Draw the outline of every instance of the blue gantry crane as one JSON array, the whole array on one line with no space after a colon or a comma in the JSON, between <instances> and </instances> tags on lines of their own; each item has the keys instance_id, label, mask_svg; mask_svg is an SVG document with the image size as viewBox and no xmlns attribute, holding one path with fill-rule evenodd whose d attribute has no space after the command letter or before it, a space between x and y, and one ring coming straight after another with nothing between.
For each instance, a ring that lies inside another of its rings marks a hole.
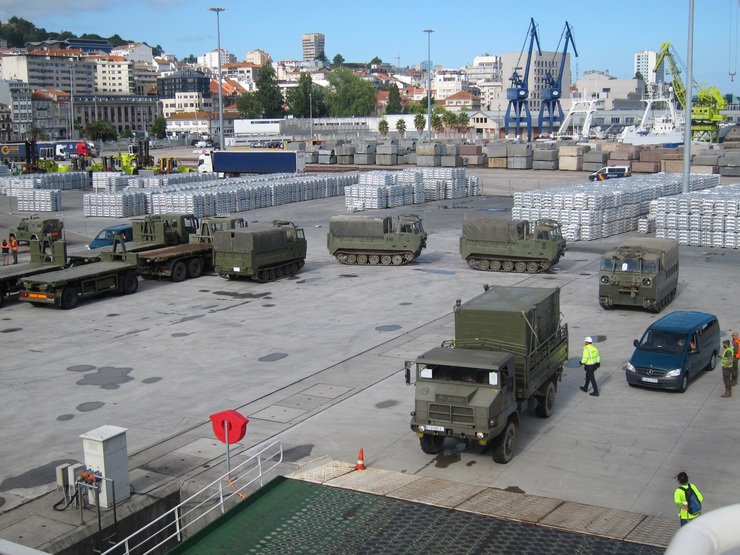
<instances>
[{"instance_id":1,"label":"blue gantry crane","mask_svg":"<svg viewBox=\"0 0 740 555\"><path fill-rule=\"evenodd\" d=\"M540 45L535 21L532 17L528 31L529 43L527 59L523 75L520 76L519 71L523 68L519 67L524 50L523 48L517 64L510 79L512 86L507 89L507 99L509 102L505 119L505 131L508 138L509 130L512 123L516 125L516 137L520 138L522 124L526 122L528 138L531 142L532 136L531 116L528 101L529 92L528 83L533 47L536 41L538 54L541 55Z\"/></svg>"},{"instance_id":2,"label":"blue gantry crane","mask_svg":"<svg viewBox=\"0 0 740 555\"><path fill-rule=\"evenodd\" d=\"M552 76L551 68L547 68L544 77L544 86L541 90L541 109L539 114L538 123L540 135L545 135L543 124L547 123L550 137L555 133L555 125L561 125L564 119L563 112L560 104L560 100L562 93L562 79L565 66L568 44L572 45L574 54L577 58L578 55L571 28L566 20L564 30L561 36L561 42L564 42L562 53L558 67L557 79Z\"/></svg>"}]
</instances>

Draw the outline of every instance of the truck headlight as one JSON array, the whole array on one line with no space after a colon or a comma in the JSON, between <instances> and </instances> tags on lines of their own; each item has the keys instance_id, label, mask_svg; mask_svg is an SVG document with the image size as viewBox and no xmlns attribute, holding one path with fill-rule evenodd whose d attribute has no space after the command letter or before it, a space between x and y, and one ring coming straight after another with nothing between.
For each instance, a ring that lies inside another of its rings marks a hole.
<instances>
[{"instance_id":1,"label":"truck headlight","mask_svg":"<svg viewBox=\"0 0 740 555\"><path fill-rule=\"evenodd\" d=\"M609 276L604 275L603 277L602 275L600 279L601 283L606 284L610 282Z\"/></svg>"},{"instance_id":2,"label":"truck headlight","mask_svg":"<svg viewBox=\"0 0 740 555\"><path fill-rule=\"evenodd\" d=\"M423 425L419 425L417 428L417 430L418 432L423 433L425 431L425 427Z\"/></svg>"},{"instance_id":3,"label":"truck headlight","mask_svg":"<svg viewBox=\"0 0 740 555\"><path fill-rule=\"evenodd\" d=\"M636 370L634 366L629 362L628 362L626 366L627 371L632 372L636 372Z\"/></svg>"},{"instance_id":4,"label":"truck headlight","mask_svg":"<svg viewBox=\"0 0 740 555\"><path fill-rule=\"evenodd\" d=\"M644 278L642 281L642 285L646 286L650 286L652 284L652 280L649 278Z\"/></svg>"},{"instance_id":5,"label":"truck headlight","mask_svg":"<svg viewBox=\"0 0 740 555\"><path fill-rule=\"evenodd\" d=\"M484 439L486 435L484 432L477 432L476 434L476 438L480 440L480 439Z\"/></svg>"},{"instance_id":6,"label":"truck headlight","mask_svg":"<svg viewBox=\"0 0 740 555\"><path fill-rule=\"evenodd\" d=\"M669 371L665 374L665 377L677 377L681 375L682 370L681 368L677 368Z\"/></svg>"}]
</instances>

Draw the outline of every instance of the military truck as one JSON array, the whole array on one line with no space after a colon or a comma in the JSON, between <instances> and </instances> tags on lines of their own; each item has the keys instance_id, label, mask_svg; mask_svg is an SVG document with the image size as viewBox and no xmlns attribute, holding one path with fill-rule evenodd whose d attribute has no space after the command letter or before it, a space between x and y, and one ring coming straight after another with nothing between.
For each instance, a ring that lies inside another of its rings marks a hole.
<instances>
[{"instance_id":1,"label":"military truck","mask_svg":"<svg viewBox=\"0 0 740 555\"><path fill-rule=\"evenodd\" d=\"M679 273L679 253L678 242L672 239L640 238L627 241L604 253L601 258L598 295L600 304L604 309L610 309L618 305L642 307L653 312L658 313L672 301L676 293Z\"/></svg>"},{"instance_id":2,"label":"military truck","mask_svg":"<svg viewBox=\"0 0 740 555\"><path fill-rule=\"evenodd\" d=\"M307 248L304 230L287 221L275 220L272 228L253 229L249 228L215 232L213 240L214 252L214 269L223 278L247 277L259 282L267 282L294 275L304 266Z\"/></svg>"},{"instance_id":3,"label":"military truck","mask_svg":"<svg viewBox=\"0 0 740 555\"><path fill-rule=\"evenodd\" d=\"M190 234L186 243L139 251L137 266L140 275L145 279L168 278L173 282L180 282L187 278L197 278L213 267L214 252L213 245L213 239L215 232L242 228L247 226L242 217L206 217L200 220L199 232ZM182 235L178 240L186 238Z\"/></svg>"},{"instance_id":4,"label":"military truck","mask_svg":"<svg viewBox=\"0 0 740 555\"><path fill-rule=\"evenodd\" d=\"M4 303L5 297L18 292L21 288L21 279L27 277L64 268L66 264L66 246L63 240L51 243L49 239L44 237L40 240L31 240L30 247L31 262L0 267L0 308Z\"/></svg>"},{"instance_id":5,"label":"military truck","mask_svg":"<svg viewBox=\"0 0 740 555\"><path fill-rule=\"evenodd\" d=\"M454 438L470 444L477 443L491 450L494 462L505 464L512 459L520 425L520 414L528 407L534 407L538 417L547 418L552 414L558 382L568 355L568 328L560 320L560 288L500 287L484 287L485 292L463 304L458 298L454 308L455 338L406 363L406 384L411 385L411 368L415 369L415 407L411 415L411 428L419 438L422 451L428 454L436 454L442 450L445 438Z\"/></svg>"},{"instance_id":6,"label":"military truck","mask_svg":"<svg viewBox=\"0 0 740 555\"><path fill-rule=\"evenodd\" d=\"M15 235L19 242L25 242L29 243L33 240L40 240L45 238L51 241L62 240L63 221L56 218L40 218L37 214L27 218L23 218L19 223L17 229L11 229L10 233Z\"/></svg>"},{"instance_id":7,"label":"military truck","mask_svg":"<svg viewBox=\"0 0 740 555\"><path fill-rule=\"evenodd\" d=\"M76 308L80 299L113 292L124 295L133 294L138 290L137 261L137 253L127 253L123 243L118 237L112 251L102 252L100 261L71 266L58 270L23 278L20 283L19 299L35 305L51 304L64 309Z\"/></svg>"},{"instance_id":8,"label":"military truck","mask_svg":"<svg viewBox=\"0 0 740 555\"><path fill-rule=\"evenodd\" d=\"M558 262L565 252L566 242L562 235L560 225L555 220L545 219L532 222L524 220L518 221L498 220L487 218L467 219L463 224L463 229L460 241L460 253L467 262L469 267L477 270L502 272L537 273L545 271Z\"/></svg>"},{"instance_id":9,"label":"military truck","mask_svg":"<svg viewBox=\"0 0 740 555\"><path fill-rule=\"evenodd\" d=\"M422 221L417 215L399 215L395 220L391 217L343 216L334 216L330 218L330 228L327 237L327 246L329 251L339 262L349 265L369 265L398 266L406 264L418 257L426 246L427 233L423 230Z\"/></svg>"}]
</instances>

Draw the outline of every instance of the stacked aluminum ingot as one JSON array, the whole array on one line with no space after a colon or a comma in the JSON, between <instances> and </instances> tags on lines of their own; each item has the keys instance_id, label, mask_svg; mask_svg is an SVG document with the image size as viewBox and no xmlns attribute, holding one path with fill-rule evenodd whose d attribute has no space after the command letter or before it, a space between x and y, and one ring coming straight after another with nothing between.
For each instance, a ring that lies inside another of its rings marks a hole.
<instances>
[{"instance_id":1,"label":"stacked aluminum ingot","mask_svg":"<svg viewBox=\"0 0 740 555\"><path fill-rule=\"evenodd\" d=\"M626 178L614 179L603 182L582 184L536 191L518 192L514 194L514 205L511 219L518 220L554 219L561 224L565 238L570 241L592 240L637 230L639 219L648 214L651 201L667 195L678 195L682 188L682 174L647 174ZM714 187L719 184L719 175L698 174L690 176L689 188L693 191Z\"/></svg>"},{"instance_id":2,"label":"stacked aluminum ingot","mask_svg":"<svg viewBox=\"0 0 740 555\"><path fill-rule=\"evenodd\" d=\"M45 189L41 190L35 189L20 189L16 191L17 193L17 210L21 211L44 212L56 212L62 210L62 194L61 190L55 190Z\"/></svg>"},{"instance_id":3,"label":"stacked aluminum ingot","mask_svg":"<svg viewBox=\"0 0 740 555\"><path fill-rule=\"evenodd\" d=\"M139 190L127 190L119 193L101 193L87 194L83 195L83 212L85 216L104 217L112 217L117 218L138 216L147 214L147 202L148 196L143 192Z\"/></svg>"},{"instance_id":4,"label":"stacked aluminum ingot","mask_svg":"<svg viewBox=\"0 0 740 555\"><path fill-rule=\"evenodd\" d=\"M17 176L7 175L0 176L0 191L9 196L18 196L18 191L23 190L35 189L56 190L85 189L90 187L89 178L87 172L60 172L62 173L30 174Z\"/></svg>"},{"instance_id":5,"label":"stacked aluminum ingot","mask_svg":"<svg viewBox=\"0 0 740 555\"><path fill-rule=\"evenodd\" d=\"M720 185L711 189L690 192L676 197L663 197L657 199L654 215L656 223L656 237L675 239L682 245L721 248L740 248L740 184Z\"/></svg>"}]
</instances>

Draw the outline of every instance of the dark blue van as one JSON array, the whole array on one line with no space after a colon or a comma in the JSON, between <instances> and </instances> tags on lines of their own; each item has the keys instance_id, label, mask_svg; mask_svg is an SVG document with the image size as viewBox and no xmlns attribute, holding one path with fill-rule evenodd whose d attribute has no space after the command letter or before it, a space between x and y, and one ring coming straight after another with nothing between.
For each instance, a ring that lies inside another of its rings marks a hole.
<instances>
[{"instance_id":1,"label":"dark blue van","mask_svg":"<svg viewBox=\"0 0 740 555\"><path fill-rule=\"evenodd\" d=\"M118 234L122 236L125 242L129 242L133 240L133 229L131 223L127 223L111 226L103 229L93 240L88 246L89 249L94 249L113 245L115 235Z\"/></svg>"},{"instance_id":2,"label":"dark blue van","mask_svg":"<svg viewBox=\"0 0 740 555\"><path fill-rule=\"evenodd\" d=\"M691 311L677 311L669 314L654 322L644 333L641 339L634 341L635 350L626 367L626 378L629 385L674 390L685 392L690 381L705 369L714 370L720 350L720 327L717 317L711 314Z\"/></svg>"}]
</instances>

